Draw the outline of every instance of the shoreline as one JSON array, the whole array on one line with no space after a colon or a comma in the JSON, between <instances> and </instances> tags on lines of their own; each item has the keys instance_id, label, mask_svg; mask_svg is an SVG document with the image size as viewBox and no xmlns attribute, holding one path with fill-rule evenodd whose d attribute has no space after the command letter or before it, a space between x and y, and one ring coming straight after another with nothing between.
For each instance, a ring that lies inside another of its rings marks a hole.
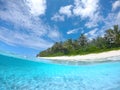
<instances>
[{"instance_id":1,"label":"shoreline","mask_svg":"<svg viewBox=\"0 0 120 90\"><path fill-rule=\"evenodd\" d=\"M120 55L120 50L111 50L113 51L109 51L100 53L95 53L83 55L69 56L63 56L49 57L37 57L40 58L49 60L60 61L90 61L88 62L99 61L97 62L102 61L109 61L110 58L115 57L119 57Z\"/></svg>"}]
</instances>

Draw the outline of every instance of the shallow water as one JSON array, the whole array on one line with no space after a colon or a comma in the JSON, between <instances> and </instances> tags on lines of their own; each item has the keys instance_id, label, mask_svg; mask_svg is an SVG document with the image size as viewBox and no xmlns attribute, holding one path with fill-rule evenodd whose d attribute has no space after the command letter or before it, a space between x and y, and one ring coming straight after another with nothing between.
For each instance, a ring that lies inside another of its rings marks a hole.
<instances>
[{"instance_id":1,"label":"shallow water","mask_svg":"<svg viewBox=\"0 0 120 90\"><path fill-rule=\"evenodd\" d=\"M68 64L62 65L64 64L57 64L50 62L43 61L37 62L29 61L24 58L24 59L11 56L4 55L0 54L0 90L120 90L120 62L108 62L92 64L83 64L77 65ZM113 59L115 58L110 58ZM116 58L119 59L120 59L120 58Z\"/></svg>"}]
</instances>

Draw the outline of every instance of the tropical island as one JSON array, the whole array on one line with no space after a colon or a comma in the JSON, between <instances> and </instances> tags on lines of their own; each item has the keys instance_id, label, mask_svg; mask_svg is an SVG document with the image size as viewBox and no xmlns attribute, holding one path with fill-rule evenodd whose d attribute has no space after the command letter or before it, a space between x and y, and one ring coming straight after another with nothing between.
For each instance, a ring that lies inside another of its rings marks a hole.
<instances>
[{"instance_id":1,"label":"tropical island","mask_svg":"<svg viewBox=\"0 0 120 90\"><path fill-rule=\"evenodd\" d=\"M85 57L86 57L85 59L88 59L92 57L93 58L97 58L97 57L99 58L104 57L104 58L112 56L120 56L120 29L118 25L114 25L113 28L114 29L109 29L105 31L105 33L101 36L97 36L95 39L94 37L91 41L85 34L81 34L79 38L75 40L69 39L63 42L61 41L62 42L57 42L50 48L48 48L48 49L41 52L36 56L39 57L45 57L47 59L61 59L65 58L66 59L71 59L69 58L73 59L78 58L84 59L84 56ZM112 52L107 52L109 51L114 51ZM96 53L98 53L97 56L96 55L95 57ZM105 54L108 53L107 55Z\"/></svg>"}]
</instances>

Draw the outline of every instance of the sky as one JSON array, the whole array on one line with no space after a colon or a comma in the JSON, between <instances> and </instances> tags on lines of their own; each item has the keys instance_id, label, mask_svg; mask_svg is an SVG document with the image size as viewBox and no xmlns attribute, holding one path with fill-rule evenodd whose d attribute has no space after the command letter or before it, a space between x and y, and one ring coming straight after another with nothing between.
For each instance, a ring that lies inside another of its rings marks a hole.
<instances>
[{"instance_id":1,"label":"sky","mask_svg":"<svg viewBox=\"0 0 120 90\"><path fill-rule=\"evenodd\" d=\"M38 52L46 49L50 47L56 42L60 41L64 41L69 38L76 39L80 36L81 33L83 33L90 39L94 38L98 36L102 36L106 30L113 27L113 25L120 25L120 0L0 0L0 51L5 51L14 53L22 55L35 56Z\"/></svg>"}]
</instances>

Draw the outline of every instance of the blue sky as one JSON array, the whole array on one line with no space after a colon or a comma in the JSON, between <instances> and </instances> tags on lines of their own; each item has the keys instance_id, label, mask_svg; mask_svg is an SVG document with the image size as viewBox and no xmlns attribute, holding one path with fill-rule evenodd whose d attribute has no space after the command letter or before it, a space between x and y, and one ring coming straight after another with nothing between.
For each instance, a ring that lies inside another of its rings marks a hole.
<instances>
[{"instance_id":1,"label":"blue sky","mask_svg":"<svg viewBox=\"0 0 120 90\"><path fill-rule=\"evenodd\" d=\"M75 39L79 37L81 33L83 33L91 39L96 37L100 34L102 36L105 30L109 28L113 28L111 27L116 24L120 25L120 0L0 0L0 50L2 51L6 51L23 55L35 56L38 52L44 50L49 47L53 45L55 41L63 41L69 38Z\"/></svg>"}]
</instances>

